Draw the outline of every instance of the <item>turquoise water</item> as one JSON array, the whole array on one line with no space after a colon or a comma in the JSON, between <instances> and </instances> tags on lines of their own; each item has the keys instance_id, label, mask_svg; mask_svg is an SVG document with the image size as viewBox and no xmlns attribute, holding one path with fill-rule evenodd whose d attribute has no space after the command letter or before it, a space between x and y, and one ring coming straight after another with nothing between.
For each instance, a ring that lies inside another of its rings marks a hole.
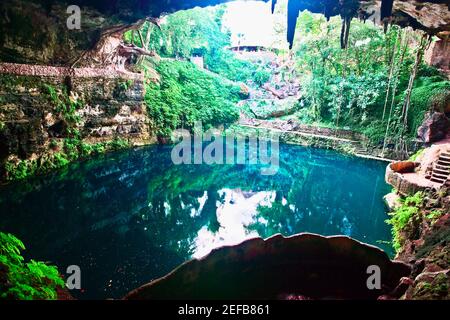
<instances>
[{"instance_id":1,"label":"turquoise water","mask_svg":"<svg viewBox=\"0 0 450 320\"><path fill-rule=\"evenodd\" d=\"M173 165L170 156L171 147L152 146L111 154L85 162L76 163L57 173L0 188L0 231L13 233L25 242L27 248L25 256L55 264L63 274L68 265L78 265L81 269L82 291L73 290L72 294L78 298L118 298L138 286L164 275L178 265L191 258L204 256L213 248L228 244L234 244L255 236L268 237L277 233L288 235L304 232L310 232L326 235L344 234L380 247L392 255L392 248L386 242L391 240L389 225L384 222L387 216L382 197L391 190L384 182L385 163L347 156L331 151L287 145L280 145L280 168L275 176L262 176L258 165Z\"/></svg>"}]
</instances>

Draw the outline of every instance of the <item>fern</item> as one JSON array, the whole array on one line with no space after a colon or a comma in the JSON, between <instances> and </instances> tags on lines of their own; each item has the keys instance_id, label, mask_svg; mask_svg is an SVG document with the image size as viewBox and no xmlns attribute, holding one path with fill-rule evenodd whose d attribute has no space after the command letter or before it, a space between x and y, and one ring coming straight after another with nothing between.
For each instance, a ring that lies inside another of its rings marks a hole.
<instances>
[{"instance_id":1,"label":"fern","mask_svg":"<svg viewBox=\"0 0 450 320\"><path fill-rule=\"evenodd\" d=\"M404 242L401 233L412 220L419 212L420 207L423 205L424 197L423 192L417 192L415 195L408 197L403 201L402 205L398 208L391 214L391 218L386 221L388 224L392 225L393 244L394 248L397 252L401 249L401 247Z\"/></svg>"},{"instance_id":2,"label":"fern","mask_svg":"<svg viewBox=\"0 0 450 320\"><path fill-rule=\"evenodd\" d=\"M7 281L0 283L0 299L9 299L26 300L41 299L52 300L57 298L57 293L55 289L64 287L64 282L61 278L56 267L48 265L42 262L32 260L24 264L24 258L19 253L26 248L21 241L13 235L0 232L0 268L5 271Z\"/></svg>"}]
</instances>

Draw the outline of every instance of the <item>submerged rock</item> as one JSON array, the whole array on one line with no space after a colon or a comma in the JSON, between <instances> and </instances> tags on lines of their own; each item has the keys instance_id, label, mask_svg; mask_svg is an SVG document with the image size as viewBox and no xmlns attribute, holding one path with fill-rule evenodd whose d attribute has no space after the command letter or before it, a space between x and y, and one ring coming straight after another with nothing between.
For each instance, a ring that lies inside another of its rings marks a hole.
<instances>
[{"instance_id":1,"label":"submerged rock","mask_svg":"<svg viewBox=\"0 0 450 320\"><path fill-rule=\"evenodd\" d=\"M279 234L267 239L255 238L234 246L229 246L216 249L200 260L189 260L167 275L129 293L124 299L290 299L297 297L317 299L331 298L342 299L374 299L392 292L398 285L401 278L410 275L410 266L404 263L390 260L385 252L376 247L362 243L345 236L326 237L313 234L305 233L286 238ZM367 272L369 266L379 266L381 273L381 289L368 290L367 281L371 274Z\"/></svg>"}]
</instances>

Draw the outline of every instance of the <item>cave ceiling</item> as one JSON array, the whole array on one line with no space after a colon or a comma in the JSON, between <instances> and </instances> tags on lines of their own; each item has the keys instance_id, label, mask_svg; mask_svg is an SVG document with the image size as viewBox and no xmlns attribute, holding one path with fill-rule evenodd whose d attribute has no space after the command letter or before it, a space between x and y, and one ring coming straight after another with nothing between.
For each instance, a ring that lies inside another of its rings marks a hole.
<instances>
[{"instance_id":1,"label":"cave ceiling","mask_svg":"<svg viewBox=\"0 0 450 320\"><path fill-rule=\"evenodd\" d=\"M93 48L106 33L121 32L140 23L145 19L199 6L204 7L225 3L232 0L82 0L3 0L0 5L0 60L10 62L62 64L70 64L82 52ZM341 16L344 24L354 18L369 20L386 25L390 23L422 30L429 34L446 38L450 32L450 0L408 0L290 0L288 7L288 28L287 39L292 45L298 13L304 10L323 14L328 18L334 16ZM67 30L66 23L68 5L77 5L81 8L82 26L80 30ZM257 0L266 2L271 1L274 8L276 0Z\"/></svg>"}]
</instances>

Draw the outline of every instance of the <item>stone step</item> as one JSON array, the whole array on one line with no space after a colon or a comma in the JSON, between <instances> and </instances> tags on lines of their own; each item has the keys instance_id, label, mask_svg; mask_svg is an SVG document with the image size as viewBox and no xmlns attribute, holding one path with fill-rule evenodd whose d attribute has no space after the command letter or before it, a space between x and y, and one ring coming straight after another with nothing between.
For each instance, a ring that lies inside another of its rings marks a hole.
<instances>
[{"instance_id":1,"label":"stone step","mask_svg":"<svg viewBox=\"0 0 450 320\"><path fill-rule=\"evenodd\" d=\"M450 156L446 156L442 154L439 156L439 160L450 161Z\"/></svg>"},{"instance_id":2,"label":"stone step","mask_svg":"<svg viewBox=\"0 0 450 320\"><path fill-rule=\"evenodd\" d=\"M448 174L442 174L435 172L433 172L432 175L432 177L443 178L441 179L446 179L448 178Z\"/></svg>"},{"instance_id":3,"label":"stone step","mask_svg":"<svg viewBox=\"0 0 450 320\"><path fill-rule=\"evenodd\" d=\"M450 171L450 166L446 165L441 165L436 163L435 168L439 168L438 169Z\"/></svg>"},{"instance_id":4,"label":"stone step","mask_svg":"<svg viewBox=\"0 0 450 320\"><path fill-rule=\"evenodd\" d=\"M436 182L442 184L447 180L443 179L440 179L432 177L430 180L431 181Z\"/></svg>"},{"instance_id":5,"label":"stone step","mask_svg":"<svg viewBox=\"0 0 450 320\"><path fill-rule=\"evenodd\" d=\"M449 174L449 170L447 169L443 169L436 167L433 169L433 173L434 172L448 176Z\"/></svg>"},{"instance_id":6,"label":"stone step","mask_svg":"<svg viewBox=\"0 0 450 320\"><path fill-rule=\"evenodd\" d=\"M445 166L449 166L450 164L450 160L446 160L440 159L437 161L437 163Z\"/></svg>"}]
</instances>

